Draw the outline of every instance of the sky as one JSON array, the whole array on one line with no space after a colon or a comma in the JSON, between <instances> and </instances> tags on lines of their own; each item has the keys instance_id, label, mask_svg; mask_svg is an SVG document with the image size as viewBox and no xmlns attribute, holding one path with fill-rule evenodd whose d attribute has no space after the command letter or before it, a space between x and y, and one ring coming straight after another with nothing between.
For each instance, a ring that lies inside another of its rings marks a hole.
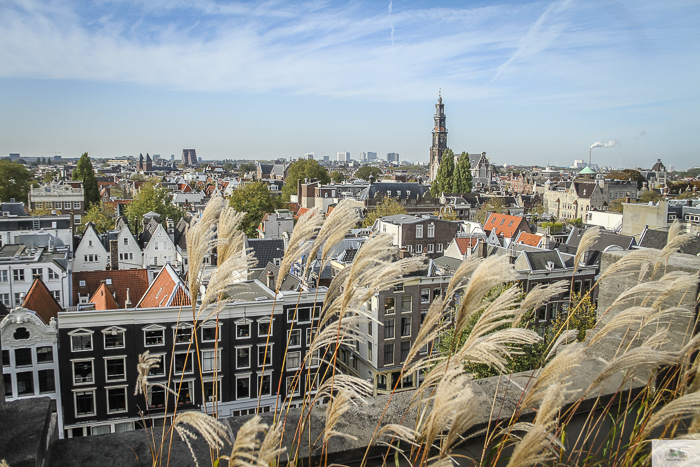
<instances>
[{"instance_id":1,"label":"sky","mask_svg":"<svg viewBox=\"0 0 700 467\"><path fill-rule=\"evenodd\" d=\"M574 159L588 159L590 146L594 163L619 167L650 167L659 158L680 170L700 163L700 1L480 1L222 2L211 0L117 0L71 1L3 0L0 4L0 155L76 157L87 151L93 157L112 157L150 153L180 158L183 148L194 148L202 159L256 159L295 158L312 151L318 159L345 150L358 160L362 151L399 153L402 160L428 162L436 99L441 91L447 117L448 146L456 152L486 152L493 163L571 165Z\"/></svg>"}]
</instances>

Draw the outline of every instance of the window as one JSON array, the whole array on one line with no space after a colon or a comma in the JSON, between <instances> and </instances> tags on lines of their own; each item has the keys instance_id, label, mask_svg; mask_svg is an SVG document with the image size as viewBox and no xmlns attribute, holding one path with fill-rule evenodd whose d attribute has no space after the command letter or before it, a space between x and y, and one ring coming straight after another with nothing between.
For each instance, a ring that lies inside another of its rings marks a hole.
<instances>
[{"instance_id":1,"label":"window","mask_svg":"<svg viewBox=\"0 0 700 467\"><path fill-rule=\"evenodd\" d=\"M427 253L434 253L434 244L428 244L427 247Z\"/></svg>"},{"instance_id":2,"label":"window","mask_svg":"<svg viewBox=\"0 0 700 467\"><path fill-rule=\"evenodd\" d=\"M71 334L71 344L73 352L82 351L87 351L92 350L92 333L87 331L78 331L74 334Z\"/></svg>"},{"instance_id":3,"label":"window","mask_svg":"<svg viewBox=\"0 0 700 467\"><path fill-rule=\"evenodd\" d=\"M299 395L299 386L298 381L294 376L290 376L286 378L286 389L287 395Z\"/></svg>"},{"instance_id":4,"label":"window","mask_svg":"<svg viewBox=\"0 0 700 467\"><path fill-rule=\"evenodd\" d=\"M177 401L178 405L188 404L192 404L194 401L194 381L184 381L178 385L179 381L173 383L174 389L177 393Z\"/></svg>"},{"instance_id":5,"label":"window","mask_svg":"<svg viewBox=\"0 0 700 467\"><path fill-rule=\"evenodd\" d=\"M14 297L15 305L17 306L21 306L23 301L22 295L24 294L17 292L15 294L14 292Z\"/></svg>"},{"instance_id":6,"label":"window","mask_svg":"<svg viewBox=\"0 0 700 467\"><path fill-rule=\"evenodd\" d=\"M93 373L93 360L80 360L78 361L73 361L73 368L74 384L86 384L94 382Z\"/></svg>"},{"instance_id":7,"label":"window","mask_svg":"<svg viewBox=\"0 0 700 467\"><path fill-rule=\"evenodd\" d=\"M296 351L294 352L288 352L287 359L286 368L288 371L295 370L299 368L301 364L301 352Z\"/></svg>"},{"instance_id":8,"label":"window","mask_svg":"<svg viewBox=\"0 0 700 467\"><path fill-rule=\"evenodd\" d=\"M301 344L301 330L297 329L295 330L291 330L289 336L288 343L288 347L299 347Z\"/></svg>"},{"instance_id":9,"label":"window","mask_svg":"<svg viewBox=\"0 0 700 467\"><path fill-rule=\"evenodd\" d=\"M203 383L204 387L204 400L207 402L221 401L221 381L216 381L216 385L214 381L206 381Z\"/></svg>"},{"instance_id":10,"label":"window","mask_svg":"<svg viewBox=\"0 0 700 467\"><path fill-rule=\"evenodd\" d=\"M441 293L441 288L437 287L439 288L434 288L433 293L433 300L434 300L440 297L442 292Z\"/></svg>"},{"instance_id":11,"label":"window","mask_svg":"<svg viewBox=\"0 0 700 467\"><path fill-rule=\"evenodd\" d=\"M307 392L314 393L318 390L319 384L319 380L318 373L312 373L308 378L307 380L306 389Z\"/></svg>"},{"instance_id":12,"label":"window","mask_svg":"<svg viewBox=\"0 0 700 467\"><path fill-rule=\"evenodd\" d=\"M416 244L416 253L422 253L423 249L422 245L420 244Z\"/></svg>"},{"instance_id":13,"label":"window","mask_svg":"<svg viewBox=\"0 0 700 467\"><path fill-rule=\"evenodd\" d=\"M165 401L166 397L164 388L159 386L150 386L148 389L147 403L149 407L162 407L165 405Z\"/></svg>"},{"instance_id":14,"label":"window","mask_svg":"<svg viewBox=\"0 0 700 467\"><path fill-rule=\"evenodd\" d=\"M405 362L406 358L407 358L410 351L411 346L411 342L409 341L403 341L405 342L401 342L401 363Z\"/></svg>"},{"instance_id":15,"label":"window","mask_svg":"<svg viewBox=\"0 0 700 467\"><path fill-rule=\"evenodd\" d=\"M151 357L158 358L159 362L155 365L150 368L148 375L151 376L163 376L165 373L165 369L163 364L164 354L157 354L155 355L151 354Z\"/></svg>"},{"instance_id":16,"label":"window","mask_svg":"<svg viewBox=\"0 0 700 467\"><path fill-rule=\"evenodd\" d=\"M443 245L442 243L438 243L437 245L436 252L438 253L442 253L443 251Z\"/></svg>"},{"instance_id":17,"label":"window","mask_svg":"<svg viewBox=\"0 0 700 467\"><path fill-rule=\"evenodd\" d=\"M79 215L75 215L74 218L74 224L76 225L80 225L81 223L81 216Z\"/></svg>"},{"instance_id":18,"label":"window","mask_svg":"<svg viewBox=\"0 0 700 467\"><path fill-rule=\"evenodd\" d=\"M175 374L190 374L194 371L192 370L193 366L192 364L193 358L193 352L182 352L174 354L174 364Z\"/></svg>"},{"instance_id":19,"label":"window","mask_svg":"<svg viewBox=\"0 0 700 467\"><path fill-rule=\"evenodd\" d=\"M6 270L0 270L0 282L8 282L8 271Z\"/></svg>"},{"instance_id":20,"label":"window","mask_svg":"<svg viewBox=\"0 0 700 467\"><path fill-rule=\"evenodd\" d=\"M264 366L268 367L271 365L272 355L272 344L270 344L269 347L265 345L260 345L258 348L258 366Z\"/></svg>"},{"instance_id":21,"label":"window","mask_svg":"<svg viewBox=\"0 0 700 467\"><path fill-rule=\"evenodd\" d=\"M260 395L265 396L267 396L271 395L271 375L267 374L269 375L263 375L260 381Z\"/></svg>"},{"instance_id":22,"label":"window","mask_svg":"<svg viewBox=\"0 0 700 467\"><path fill-rule=\"evenodd\" d=\"M124 348L125 345L124 340L124 336L125 330L120 328L112 327L102 331L104 335L104 345L105 349Z\"/></svg>"},{"instance_id":23,"label":"window","mask_svg":"<svg viewBox=\"0 0 700 467\"><path fill-rule=\"evenodd\" d=\"M88 241L88 246L91 247L93 246L93 241L91 240Z\"/></svg>"},{"instance_id":24,"label":"window","mask_svg":"<svg viewBox=\"0 0 700 467\"><path fill-rule=\"evenodd\" d=\"M17 390L18 397L25 395L34 395L34 389L33 372L21 372L16 374Z\"/></svg>"},{"instance_id":25,"label":"window","mask_svg":"<svg viewBox=\"0 0 700 467\"><path fill-rule=\"evenodd\" d=\"M14 270L13 271L13 280L16 281L24 281L25 279L24 269L16 269Z\"/></svg>"},{"instance_id":26,"label":"window","mask_svg":"<svg viewBox=\"0 0 700 467\"><path fill-rule=\"evenodd\" d=\"M43 209L43 202L36 202L35 204L35 208L38 209Z\"/></svg>"},{"instance_id":27,"label":"window","mask_svg":"<svg viewBox=\"0 0 700 467\"><path fill-rule=\"evenodd\" d=\"M55 290L51 292L55 300L60 304L61 300L61 291L59 290Z\"/></svg>"},{"instance_id":28,"label":"window","mask_svg":"<svg viewBox=\"0 0 700 467\"><path fill-rule=\"evenodd\" d=\"M31 348L22 348L18 349L15 349L15 366L18 367L28 366L32 366L33 362L32 361L32 353Z\"/></svg>"},{"instance_id":29,"label":"window","mask_svg":"<svg viewBox=\"0 0 700 467\"><path fill-rule=\"evenodd\" d=\"M244 320L236 322L236 337L239 339L249 338L251 330L250 321L247 320Z\"/></svg>"},{"instance_id":30,"label":"window","mask_svg":"<svg viewBox=\"0 0 700 467\"><path fill-rule=\"evenodd\" d=\"M245 347L241 348L236 348L236 368L241 369L250 368L251 364L250 353L250 347Z\"/></svg>"},{"instance_id":31,"label":"window","mask_svg":"<svg viewBox=\"0 0 700 467\"><path fill-rule=\"evenodd\" d=\"M393 314L395 311L395 298L393 297L386 297L384 301L384 313L387 314Z\"/></svg>"},{"instance_id":32,"label":"window","mask_svg":"<svg viewBox=\"0 0 700 467\"><path fill-rule=\"evenodd\" d=\"M236 399L249 398L250 396L250 376L236 376Z\"/></svg>"},{"instance_id":33,"label":"window","mask_svg":"<svg viewBox=\"0 0 700 467\"><path fill-rule=\"evenodd\" d=\"M107 388L107 412L110 413L124 412L127 410L126 393L126 387L122 387L118 388Z\"/></svg>"},{"instance_id":34,"label":"window","mask_svg":"<svg viewBox=\"0 0 700 467\"><path fill-rule=\"evenodd\" d=\"M8 293L3 293L1 294L0 295L0 301L3 305L7 307L11 307L10 296L10 294Z\"/></svg>"},{"instance_id":35,"label":"window","mask_svg":"<svg viewBox=\"0 0 700 467\"><path fill-rule=\"evenodd\" d=\"M210 326L202 327L202 342L212 342L217 340L221 340L220 332L217 333L217 328L214 324L214 326Z\"/></svg>"},{"instance_id":36,"label":"window","mask_svg":"<svg viewBox=\"0 0 700 467\"><path fill-rule=\"evenodd\" d=\"M386 319L384 322L384 337L385 339L389 339L394 338L394 319Z\"/></svg>"},{"instance_id":37,"label":"window","mask_svg":"<svg viewBox=\"0 0 700 467\"><path fill-rule=\"evenodd\" d=\"M9 367L10 365L10 351L6 349L4 350L2 350L2 365L5 366Z\"/></svg>"},{"instance_id":38,"label":"window","mask_svg":"<svg viewBox=\"0 0 700 467\"><path fill-rule=\"evenodd\" d=\"M373 329L374 323L371 321L369 321L367 327L367 333L369 337L373 336Z\"/></svg>"},{"instance_id":39,"label":"window","mask_svg":"<svg viewBox=\"0 0 700 467\"><path fill-rule=\"evenodd\" d=\"M79 282L79 286L81 287L85 287L86 285L86 281L84 280L80 280Z\"/></svg>"},{"instance_id":40,"label":"window","mask_svg":"<svg viewBox=\"0 0 700 467\"><path fill-rule=\"evenodd\" d=\"M43 269L41 268L36 268L32 269L32 279L43 279Z\"/></svg>"},{"instance_id":41,"label":"window","mask_svg":"<svg viewBox=\"0 0 700 467\"><path fill-rule=\"evenodd\" d=\"M75 411L77 417L95 415L94 402L94 390L91 391L75 391L74 394Z\"/></svg>"},{"instance_id":42,"label":"window","mask_svg":"<svg viewBox=\"0 0 700 467\"><path fill-rule=\"evenodd\" d=\"M416 238L423 238L423 226L421 225L417 225L416 228Z\"/></svg>"},{"instance_id":43,"label":"window","mask_svg":"<svg viewBox=\"0 0 700 467\"><path fill-rule=\"evenodd\" d=\"M428 225L427 234L428 238L434 238L435 230L435 226L434 224L430 224Z\"/></svg>"},{"instance_id":44,"label":"window","mask_svg":"<svg viewBox=\"0 0 700 467\"><path fill-rule=\"evenodd\" d=\"M126 379L125 366L125 357L121 357L117 358L110 358L105 360L106 381L110 382L115 381L123 381Z\"/></svg>"},{"instance_id":45,"label":"window","mask_svg":"<svg viewBox=\"0 0 700 467\"><path fill-rule=\"evenodd\" d=\"M272 325L271 320L267 319L262 321L258 321L258 336L266 336L271 335L272 331Z\"/></svg>"},{"instance_id":46,"label":"window","mask_svg":"<svg viewBox=\"0 0 700 467\"><path fill-rule=\"evenodd\" d=\"M82 204L78 201L74 201L76 202L73 202L73 209L80 209L81 205Z\"/></svg>"},{"instance_id":47,"label":"window","mask_svg":"<svg viewBox=\"0 0 700 467\"><path fill-rule=\"evenodd\" d=\"M412 310L412 296L410 295L403 295L401 298L401 309L402 313L407 312L411 312Z\"/></svg>"},{"instance_id":48,"label":"window","mask_svg":"<svg viewBox=\"0 0 700 467\"><path fill-rule=\"evenodd\" d=\"M124 246L128 246L128 238L124 238L123 240L123 244Z\"/></svg>"},{"instance_id":49,"label":"window","mask_svg":"<svg viewBox=\"0 0 700 467\"><path fill-rule=\"evenodd\" d=\"M404 317L402 318L401 319L401 335L402 337L406 337L411 335L411 317Z\"/></svg>"},{"instance_id":50,"label":"window","mask_svg":"<svg viewBox=\"0 0 700 467\"><path fill-rule=\"evenodd\" d=\"M372 362L373 358L372 351L373 349L372 345L373 345L371 341L369 342L367 342L367 357L370 362Z\"/></svg>"},{"instance_id":51,"label":"window","mask_svg":"<svg viewBox=\"0 0 700 467\"><path fill-rule=\"evenodd\" d=\"M60 276L59 275L58 273L53 270L54 269L49 268L48 271L48 279L51 280L58 280Z\"/></svg>"},{"instance_id":52,"label":"window","mask_svg":"<svg viewBox=\"0 0 700 467\"><path fill-rule=\"evenodd\" d=\"M154 326L144 330L145 346L159 346L164 344L164 328L158 326Z\"/></svg>"},{"instance_id":53,"label":"window","mask_svg":"<svg viewBox=\"0 0 700 467\"><path fill-rule=\"evenodd\" d=\"M421 299L421 303L429 303L430 301L430 289L421 289L420 293Z\"/></svg>"},{"instance_id":54,"label":"window","mask_svg":"<svg viewBox=\"0 0 700 467\"><path fill-rule=\"evenodd\" d=\"M191 341L193 329L192 326L188 325L181 324L173 328L174 336L174 340L176 344L188 343Z\"/></svg>"},{"instance_id":55,"label":"window","mask_svg":"<svg viewBox=\"0 0 700 467\"><path fill-rule=\"evenodd\" d=\"M315 331L312 335L312 330L311 328L307 328L305 332L306 334L306 345L311 347L312 341L316 333Z\"/></svg>"},{"instance_id":56,"label":"window","mask_svg":"<svg viewBox=\"0 0 700 467\"><path fill-rule=\"evenodd\" d=\"M309 366L312 367L317 367L319 366L321 357L320 356L320 350L316 350L312 352L310 357L310 361L307 361L306 365L307 369Z\"/></svg>"},{"instance_id":57,"label":"window","mask_svg":"<svg viewBox=\"0 0 700 467\"><path fill-rule=\"evenodd\" d=\"M392 365L394 361L394 345L395 344L391 343L389 344L385 344L384 347L384 365Z\"/></svg>"}]
</instances>

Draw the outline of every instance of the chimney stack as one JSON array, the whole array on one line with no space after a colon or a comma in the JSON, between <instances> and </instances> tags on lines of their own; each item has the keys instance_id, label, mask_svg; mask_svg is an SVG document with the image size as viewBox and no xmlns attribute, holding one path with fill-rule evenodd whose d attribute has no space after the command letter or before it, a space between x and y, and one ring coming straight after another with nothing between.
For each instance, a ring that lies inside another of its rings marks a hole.
<instances>
[{"instance_id":1,"label":"chimney stack","mask_svg":"<svg viewBox=\"0 0 700 467\"><path fill-rule=\"evenodd\" d=\"M266 285L270 290L274 290L274 273L270 270L268 270L266 277Z\"/></svg>"},{"instance_id":2,"label":"chimney stack","mask_svg":"<svg viewBox=\"0 0 700 467\"><path fill-rule=\"evenodd\" d=\"M130 290L128 287L126 290L126 299L124 304L125 308L130 308L132 304L131 300L130 299Z\"/></svg>"}]
</instances>

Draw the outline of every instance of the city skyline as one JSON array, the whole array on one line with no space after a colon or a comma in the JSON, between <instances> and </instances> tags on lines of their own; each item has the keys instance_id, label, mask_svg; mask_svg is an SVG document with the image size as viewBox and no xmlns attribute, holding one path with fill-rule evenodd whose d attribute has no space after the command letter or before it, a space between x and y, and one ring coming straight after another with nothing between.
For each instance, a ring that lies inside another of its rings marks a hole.
<instances>
[{"instance_id":1,"label":"city skyline","mask_svg":"<svg viewBox=\"0 0 700 467\"><path fill-rule=\"evenodd\" d=\"M203 160L296 158L313 151L319 160L345 150L357 161L361 152L400 153L401 160L428 162L435 101L442 88L450 147L456 152L486 152L494 163L570 165L575 158L587 160L590 146L597 142L616 144L592 149L592 162L600 165L649 167L659 158L680 169L695 166L700 138L699 91L695 82L700 60L700 8L694 3L619 2L605 7L571 1L506 3L482 2L465 9L455 2L317 3L250 3L110 1L91 4L50 3L10 1L0 12L0 106L0 157L10 153L46 157L58 152L64 157L77 157L85 150L95 157L116 157L149 152L178 158L183 148L194 148Z\"/></svg>"}]
</instances>

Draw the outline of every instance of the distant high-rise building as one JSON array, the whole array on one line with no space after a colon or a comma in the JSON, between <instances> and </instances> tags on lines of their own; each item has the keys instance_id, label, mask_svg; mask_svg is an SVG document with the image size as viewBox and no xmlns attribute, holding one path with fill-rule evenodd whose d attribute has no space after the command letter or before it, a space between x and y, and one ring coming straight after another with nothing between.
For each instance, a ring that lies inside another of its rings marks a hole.
<instances>
[{"instance_id":1,"label":"distant high-rise building","mask_svg":"<svg viewBox=\"0 0 700 467\"><path fill-rule=\"evenodd\" d=\"M377 154L376 152L367 152L367 160L369 161L376 160L378 159Z\"/></svg>"},{"instance_id":2,"label":"distant high-rise building","mask_svg":"<svg viewBox=\"0 0 700 467\"><path fill-rule=\"evenodd\" d=\"M387 161L390 162L394 162L398 164L399 162L399 154L397 153L388 153L387 156Z\"/></svg>"},{"instance_id":3,"label":"distant high-rise building","mask_svg":"<svg viewBox=\"0 0 700 467\"><path fill-rule=\"evenodd\" d=\"M348 152L338 152L337 155L337 161L342 162L348 162L351 160L350 153Z\"/></svg>"},{"instance_id":4,"label":"distant high-rise building","mask_svg":"<svg viewBox=\"0 0 700 467\"><path fill-rule=\"evenodd\" d=\"M196 165L198 164L197 160L196 151L195 149L183 149L182 156L182 164L187 165Z\"/></svg>"},{"instance_id":5,"label":"distant high-rise building","mask_svg":"<svg viewBox=\"0 0 700 467\"><path fill-rule=\"evenodd\" d=\"M15 161L21 158L19 153L10 153L9 156L11 161Z\"/></svg>"},{"instance_id":6,"label":"distant high-rise building","mask_svg":"<svg viewBox=\"0 0 700 467\"><path fill-rule=\"evenodd\" d=\"M304 159L308 159L313 160L314 158L314 152L309 152L311 153L305 153L303 156Z\"/></svg>"},{"instance_id":7,"label":"distant high-rise building","mask_svg":"<svg viewBox=\"0 0 700 467\"><path fill-rule=\"evenodd\" d=\"M324 156L323 155L323 160L326 161L330 161L330 156L326 156L328 155Z\"/></svg>"},{"instance_id":8,"label":"distant high-rise building","mask_svg":"<svg viewBox=\"0 0 700 467\"><path fill-rule=\"evenodd\" d=\"M367 153L365 152L361 152L360 157L360 161L367 161Z\"/></svg>"},{"instance_id":9,"label":"distant high-rise building","mask_svg":"<svg viewBox=\"0 0 700 467\"><path fill-rule=\"evenodd\" d=\"M171 161L174 161L175 157L175 155L173 154L171 154Z\"/></svg>"}]
</instances>

